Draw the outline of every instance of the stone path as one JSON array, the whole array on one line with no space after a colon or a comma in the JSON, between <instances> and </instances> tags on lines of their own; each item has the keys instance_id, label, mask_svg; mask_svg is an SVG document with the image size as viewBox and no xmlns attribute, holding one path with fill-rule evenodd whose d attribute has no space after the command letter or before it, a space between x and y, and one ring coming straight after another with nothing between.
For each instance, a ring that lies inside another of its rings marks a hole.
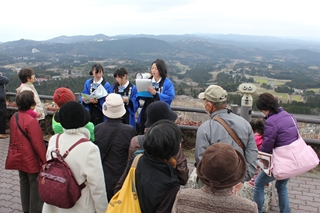
<instances>
[{"instance_id":1,"label":"stone path","mask_svg":"<svg viewBox=\"0 0 320 213\"><path fill-rule=\"evenodd\" d=\"M289 182L288 186L290 199L291 213L320 213L320 175L316 174L307 173L297 177L292 178ZM19 179L17 171L8 170L4 170L7 153L9 141L9 137L8 139L0 139L0 213L17 213L22 212L21 207L20 196ZM271 206L269 213L276 213L279 211L278 206ZM193 163L191 159L188 163L191 172L193 168Z\"/></svg>"}]
</instances>

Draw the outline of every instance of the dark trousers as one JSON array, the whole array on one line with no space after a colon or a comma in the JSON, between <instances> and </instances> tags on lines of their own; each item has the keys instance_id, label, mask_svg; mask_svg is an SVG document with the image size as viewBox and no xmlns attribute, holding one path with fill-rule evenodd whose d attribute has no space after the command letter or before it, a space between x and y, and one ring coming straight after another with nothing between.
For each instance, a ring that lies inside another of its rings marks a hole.
<instances>
[{"instance_id":1,"label":"dark trousers","mask_svg":"<svg viewBox=\"0 0 320 213\"><path fill-rule=\"evenodd\" d=\"M5 134L6 126L6 100L0 100L0 134Z\"/></svg>"},{"instance_id":2,"label":"dark trousers","mask_svg":"<svg viewBox=\"0 0 320 213\"><path fill-rule=\"evenodd\" d=\"M23 212L36 213L41 213L43 205L43 203L40 198L38 191L38 185L37 181L38 173L34 173L32 174L20 171L19 170L20 186L20 190L21 202L23 210Z\"/></svg>"},{"instance_id":3,"label":"dark trousers","mask_svg":"<svg viewBox=\"0 0 320 213\"><path fill-rule=\"evenodd\" d=\"M91 120L90 120L95 126L100 123L103 122L104 116L104 114L100 110L98 106L98 105L91 104L89 105L90 111Z\"/></svg>"}]
</instances>

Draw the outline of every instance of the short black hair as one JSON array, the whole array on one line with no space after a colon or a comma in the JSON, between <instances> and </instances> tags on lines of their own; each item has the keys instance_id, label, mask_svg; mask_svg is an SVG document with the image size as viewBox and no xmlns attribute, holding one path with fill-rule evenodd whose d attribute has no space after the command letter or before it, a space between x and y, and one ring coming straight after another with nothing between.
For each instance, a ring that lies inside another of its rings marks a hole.
<instances>
[{"instance_id":1,"label":"short black hair","mask_svg":"<svg viewBox=\"0 0 320 213\"><path fill-rule=\"evenodd\" d=\"M92 67L89 73L89 75L93 75L93 71L96 70L96 73L102 72L103 73L104 72L103 68L101 64L96 64L92 65Z\"/></svg>"},{"instance_id":2,"label":"short black hair","mask_svg":"<svg viewBox=\"0 0 320 213\"><path fill-rule=\"evenodd\" d=\"M160 59L156 59L151 65L155 64L159 72L160 75L164 80L167 76L167 67L164 61L165 60Z\"/></svg>"},{"instance_id":3,"label":"short black hair","mask_svg":"<svg viewBox=\"0 0 320 213\"><path fill-rule=\"evenodd\" d=\"M158 159L163 159L169 160L173 156L179 152L181 139L182 138L180 129L174 122L167 120L160 120L152 125L147 131L144 137L145 141L143 145L144 151L145 149L146 154L153 158Z\"/></svg>"},{"instance_id":4,"label":"short black hair","mask_svg":"<svg viewBox=\"0 0 320 213\"><path fill-rule=\"evenodd\" d=\"M31 91L27 90L19 93L16 97L16 102L18 109L18 110L22 111L26 111L30 109L31 107L36 105L36 103L34 99L34 93Z\"/></svg>"},{"instance_id":5,"label":"short black hair","mask_svg":"<svg viewBox=\"0 0 320 213\"><path fill-rule=\"evenodd\" d=\"M30 79L33 74L34 76L34 70L31 68L23 68L19 71L18 76L22 83L26 83L28 80L29 77Z\"/></svg>"},{"instance_id":6,"label":"short black hair","mask_svg":"<svg viewBox=\"0 0 320 213\"><path fill-rule=\"evenodd\" d=\"M257 108L261 111L264 110L268 110L276 114L278 113L278 108L281 106L278 104L278 100L270 93L263 93L261 94L260 94L256 102L256 104Z\"/></svg>"},{"instance_id":7,"label":"short black hair","mask_svg":"<svg viewBox=\"0 0 320 213\"><path fill-rule=\"evenodd\" d=\"M263 118L253 118L252 120L251 118L250 124L252 128L253 131L259 133L261 135L263 135L264 131L265 119Z\"/></svg>"}]
</instances>

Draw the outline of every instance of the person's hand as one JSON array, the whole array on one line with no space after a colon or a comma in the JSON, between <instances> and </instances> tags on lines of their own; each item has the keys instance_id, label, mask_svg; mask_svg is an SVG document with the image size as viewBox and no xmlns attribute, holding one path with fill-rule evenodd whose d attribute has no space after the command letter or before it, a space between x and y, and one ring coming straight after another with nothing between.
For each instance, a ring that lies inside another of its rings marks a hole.
<instances>
[{"instance_id":1,"label":"person's hand","mask_svg":"<svg viewBox=\"0 0 320 213\"><path fill-rule=\"evenodd\" d=\"M41 115L41 113L37 112L36 113L37 117L40 117Z\"/></svg>"},{"instance_id":2,"label":"person's hand","mask_svg":"<svg viewBox=\"0 0 320 213\"><path fill-rule=\"evenodd\" d=\"M94 98L92 98L91 97L90 102L94 104L98 103L98 100Z\"/></svg>"},{"instance_id":3,"label":"person's hand","mask_svg":"<svg viewBox=\"0 0 320 213\"><path fill-rule=\"evenodd\" d=\"M122 97L124 103L129 103L129 97L125 96Z\"/></svg>"},{"instance_id":4,"label":"person's hand","mask_svg":"<svg viewBox=\"0 0 320 213\"><path fill-rule=\"evenodd\" d=\"M148 92L152 94L152 95L156 95L157 92L156 91L154 87L149 87L148 90Z\"/></svg>"}]
</instances>

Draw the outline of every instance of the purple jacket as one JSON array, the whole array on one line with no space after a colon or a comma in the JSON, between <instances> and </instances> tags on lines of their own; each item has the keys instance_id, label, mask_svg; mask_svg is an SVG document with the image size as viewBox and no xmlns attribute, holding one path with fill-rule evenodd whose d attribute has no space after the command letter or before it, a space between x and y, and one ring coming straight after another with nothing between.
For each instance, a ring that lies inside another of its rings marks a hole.
<instances>
[{"instance_id":1,"label":"purple jacket","mask_svg":"<svg viewBox=\"0 0 320 213\"><path fill-rule=\"evenodd\" d=\"M298 131L295 123L297 123L295 118L284 110L282 109L284 108L280 107L278 109L279 112L276 114L271 112L266 116L266 120L264 130L263 142L261 146L260 151L271 153L273 148L282 146L290 144L296 140L298 139ZM293 117L294 121L292 119Z\"/></svg>"}]
</instances>

